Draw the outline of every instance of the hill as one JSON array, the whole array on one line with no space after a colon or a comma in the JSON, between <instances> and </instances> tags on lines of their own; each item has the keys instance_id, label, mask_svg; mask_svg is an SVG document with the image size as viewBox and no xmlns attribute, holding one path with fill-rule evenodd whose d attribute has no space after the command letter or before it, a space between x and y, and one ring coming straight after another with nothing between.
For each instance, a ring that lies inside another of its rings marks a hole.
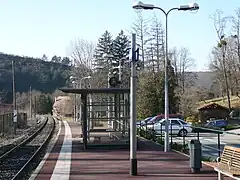
<instances>
[{"instance_id":1,"label":"hill","mask_svg":"<svg viewBox=\"0 0 240 180\"><path fill-rule=\"evenodd\" d=\"M201 71L195 72L191 71L193 72L186 72L186 79L185 79L187 84L190 84L196 87L202 87L208 89L210 89L215 79L215 73L210 71Z\"/></svg>"},{"instance_id":2,"label":"hill","mask_svg":"<svg viewBox=\"0 0 240 180\"><path fill-rule=\"evenodd\" d=\"M67 80L72 67L61 63L50 62L39 59L28 57L24 57L0 53L0 90L7 94L7 100L11 99L12 87L12 61L14 62L15 72L16 92L25 92L29 91L30 85L33 89L47 93L50 93L54 91L58 88L65 86Z\"/></svg>"},{"instance_id":3,"label":"hill","mask_svg":"<svg viewBox=\"0 0 240 180\"><path fill-rule=\"evenodd\" d=\"M197 106L200 107L213 103L216 103L222 106L227 107L228 107L228 101L227 96L224 97L216 98L203 101L201 101L197 102ZM239 108L240 106L240 97L236 96L230 96L231 107L234 108Z\"/></svg>"}]
</instances>

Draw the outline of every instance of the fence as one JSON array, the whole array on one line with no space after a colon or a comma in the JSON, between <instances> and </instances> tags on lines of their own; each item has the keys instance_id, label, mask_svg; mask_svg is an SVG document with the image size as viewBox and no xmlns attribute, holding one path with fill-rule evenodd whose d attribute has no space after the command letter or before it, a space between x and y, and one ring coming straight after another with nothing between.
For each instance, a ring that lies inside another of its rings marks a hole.
<instances>
[{"instance_id":1,"label":"fence","mask_svg":"<svg viewBox=\"0 0 240 180\"><path fill-rule=\"evenodd\" d=\"M240 146L240 130L226 131L217 130L213 129L195 126L185 127L187 126L181 126L177 129L171 124L169 124L169 142L171 148L182 152L188 155L188 143L193 139L197 139L201 142L202 146L202 154L203 158L210 160L214 160L221 155L222 152L225 145ZM140 124L137 129L138 135L159 143L164 145L164 139L165 127L161 125L157 130L154 124L150 124L142 125ZM192 130L186 134L182 134L181 137L179 131L189 131L189 127Z\"/></svg>"},{"instance_id":2,"label":"fence","mask_svg":"<svg viewBox=\"0 0 240 180\"><path fill-rule=\"evenodd\" d=\"M2 135L3 136L8 133L14 132L13 131L13 126L14 128L13 119L13 113L9 113L5 114L0 114L0 132ZM17 128L25 128L27 125L27 114L25 113L19 113L18 116Z\"/></svg>"}]
</instances>

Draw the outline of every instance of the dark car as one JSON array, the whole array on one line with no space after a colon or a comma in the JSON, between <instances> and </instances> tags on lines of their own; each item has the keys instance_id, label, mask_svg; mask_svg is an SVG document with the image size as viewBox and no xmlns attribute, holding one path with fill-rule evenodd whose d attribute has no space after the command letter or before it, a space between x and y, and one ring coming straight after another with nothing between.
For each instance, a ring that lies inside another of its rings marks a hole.
<instances>
[{"instance_id":1,"label":"dark car","mask_svg":"<svg viewBox=\"0 0 240 180\"><path fill-rule=\"evenodd\" d=\"M222 131L226 130L226 129L228 125L228 124L227 120L223 119L219 119L217 120L213 120L208 122L203 126L206 128L216 129L219 130L224 130Z\"/></svg>"},{"instance_id":2,"label":"dark car","mask_svg":"<svg viewBox=\"0 0 240 180\"><path fill-rule=\"evenodd\" d=\"M136 125L138 126L142 126L146 124L146 123L152 119L152 117L148 117L143 120L137 122Z\"/></svg>"}]
</instances>

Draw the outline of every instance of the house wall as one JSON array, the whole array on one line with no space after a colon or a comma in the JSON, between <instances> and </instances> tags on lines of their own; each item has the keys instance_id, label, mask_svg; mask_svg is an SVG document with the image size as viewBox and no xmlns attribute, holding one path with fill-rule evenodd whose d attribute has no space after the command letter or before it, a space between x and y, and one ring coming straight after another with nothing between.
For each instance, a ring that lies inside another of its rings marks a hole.
<instances>
[{"instance_id":1,"label":"house wall","mask_svg":"<svg viewBox=\"0 0 240 180\"><path fill-rule=\"evenodd\" d=\"M204 123L211 118L222 119L226 119L224 118L228 117L229 113L228 110L222 109L218 109L219 108L215 109L211 109L201 110L199 111L200 119L201 122Z\"/></svg>"}]
</instances>

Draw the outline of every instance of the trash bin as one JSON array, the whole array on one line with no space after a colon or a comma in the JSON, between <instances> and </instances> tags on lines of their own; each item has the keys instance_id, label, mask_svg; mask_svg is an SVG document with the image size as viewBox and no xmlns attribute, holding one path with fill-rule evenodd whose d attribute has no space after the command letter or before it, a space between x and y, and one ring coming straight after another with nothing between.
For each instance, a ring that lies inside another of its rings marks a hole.
<instances>
[{"instance_id":1,"label":"trash bin","mask_svg":"<svg viewBox=\"0 0 240 180\"><path fill-rule=\"evenodd\" d=\"M202 163L201 159L202 155L202 149L201 144L199 140L191 140L189 143L189 150L190 160L189 164L190 162L190 167L192 172L195 173L199 172L202 167Z\"/></svg>"}]
</instances>

